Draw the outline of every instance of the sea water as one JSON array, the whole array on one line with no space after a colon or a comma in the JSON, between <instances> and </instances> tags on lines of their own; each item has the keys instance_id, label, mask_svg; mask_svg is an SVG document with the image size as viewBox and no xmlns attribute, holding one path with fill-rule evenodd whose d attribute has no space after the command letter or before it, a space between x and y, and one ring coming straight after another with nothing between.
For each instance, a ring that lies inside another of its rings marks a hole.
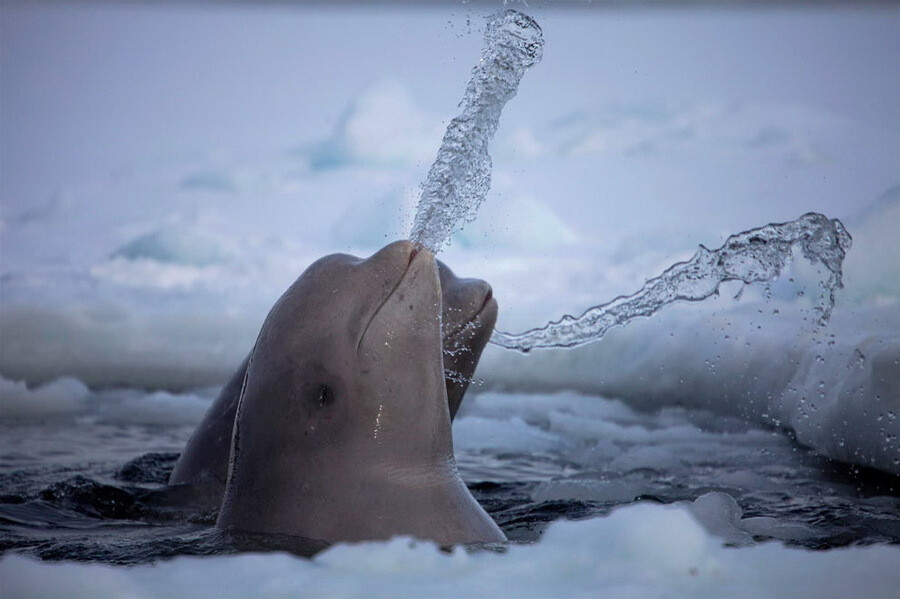
<instances>
[{"instance_id":1,"label":"sea water","mask_svg":"<svg viewBox=\"0 0 900 599\"><path fill-rule=\"evenodd\" d=\"M6 449L0 459L0 545L7 557L0 562L6 593L47 594L66 587L76 594L203 595L277 594L301 587L352 595L382 594L399 584L431 594L484 594L505 586L528 594L585 592L588 580L611 590L627 585L637 594L667 592L679 595L733 588L791 592L787 572L763 584L749 576L754 568L777 569L779 560L795 560L796 576L830 577L831 558L803 560L799 548L831 549L846 568L865 568L885 586L892 580L881 569L898 551L877 544L900 542L898 480L874 471L854 469L820 458L782 433L704 411L670 408L652 413L637 411L619 401L567 392L545 394L471 393L453 427L457 461L471 491L511 539L507 555L455 552L443 555L430 544L405 541L339 546L313 559L313 564L276 554L235 556L249 546L212 529L215 513L194 513L177 491L165 490L164 482L200 413L187 409L172 414L172 408L210 401L213 393L168 395L88 392L81 409L6 419L2 429ZM73 563L156 566L125 570L34 565L14 555ZM277 551L291 546L276 537L252 545L256 550ZM154 405L166 405L171 415L163 422L152 414ZM541 577L523 576L536 559L544 565ZM62 398L79 391L73 382L66 393L61 383L55 392ZM243 570L244 583L234 580L227 570ZM853 588L847 580L825 594ZM806 589L813 596L825 586ZM200 562L184 556L207 556Z\"/></svg>"}]
</instances>

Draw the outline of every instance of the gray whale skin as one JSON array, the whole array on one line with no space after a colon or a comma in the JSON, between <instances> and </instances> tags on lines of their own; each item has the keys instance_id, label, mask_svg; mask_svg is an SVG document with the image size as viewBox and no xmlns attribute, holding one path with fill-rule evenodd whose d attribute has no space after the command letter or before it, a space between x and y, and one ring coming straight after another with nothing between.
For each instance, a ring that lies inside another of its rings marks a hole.
<instances>
[{"instance_id":1,"label":"gray whale skin","mask_svg":"<svg viewBox=\"0 0 900 599\"><path fill-rule=\"evenodd\" d=\"M189 441L169 481L205 487L210 504L221 502L217 527L228 530L289 535L328 542L374 540L403 534L444 544L505 541L505 536L470 494L456 470L450 426L497 317L497 304L485 282L458 278L426 250L417 250L409 241L390 244L366 260L339 254L324 257L310 266L278 300L263 325L252 352L225 387Z\"/></svg>"}]
</instances>

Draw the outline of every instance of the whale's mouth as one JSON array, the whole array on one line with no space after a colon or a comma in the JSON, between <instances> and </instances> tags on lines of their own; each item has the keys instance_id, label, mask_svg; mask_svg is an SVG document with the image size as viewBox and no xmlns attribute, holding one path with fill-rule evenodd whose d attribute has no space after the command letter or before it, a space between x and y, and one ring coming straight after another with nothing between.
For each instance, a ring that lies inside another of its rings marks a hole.
<instances>
[{"instance_id":1,"label":"whale's mouth","mask_svg":"<svg viewBox=\"0 0 900 599\"><path fill-rule=\"evenodd\" d=\"M496 306L497 302L493 297L492 289L489 285L487 291L480 305L466 320L452 328L443 330L443 337L448 340L452 340L463 332L470 331L474 331L477 327L481 326L480 319L490 305Z\"/></svg>"},{"instance_id":2,"label":"whale's mouth","mask_svg":"<svg viewBox=\"0 0 900 599\"><path fill-rule=\"evenodd\" d=\"M493 299L492 288L489 288L487 292L480 308L479 309L478 314L481 314L490 301Z\"/></svg>"},{"instance_id":3,"label":"whale's mouth","mask_svg":"<svg viewBox=\"0 0 900 599\"><path fill-rule=\"evenodd\" d=\"M362 331L357 344L357 352L359 352L361 346L371 325L380 313L389 300L393 297L397 290L407 278L412 270L415 263L424 260L433 259L432 253L425 251L421 251L417 246L410 244L406 267L396 282L376 307Z\"/></svg>"}]
</instances>

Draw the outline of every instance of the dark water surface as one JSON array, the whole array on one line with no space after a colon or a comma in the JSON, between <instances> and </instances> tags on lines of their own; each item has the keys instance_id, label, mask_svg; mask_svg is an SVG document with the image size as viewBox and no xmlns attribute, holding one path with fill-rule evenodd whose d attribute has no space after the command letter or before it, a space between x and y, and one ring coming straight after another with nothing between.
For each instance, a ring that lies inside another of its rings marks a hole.
<instances>
[{"instance_id":1,"label":"dark water surface","mask_svg":"<svg viewBox=\"0 0 900 599\"><path fill-rule=\"evenodd\" d=\"M0 554L23 553L47 560L72 560L118 564L146 563L179 555L223 555L259 547L305 552L282 539L267 539L260 543L225 535L214 530L215 514L192 510L190 495L183 489L165 487L164 482L193 427L183 426L173 428L100 424L87 420L82 422L0 425ZM549 523L558 519L579 519L607 514L616 507L637 500L665 502L690 501L710 491L727 491L743 510L744 517L766 516L779 521L807 526L813 533L787 543L814 549L873 543L900 543L900 479L876 471L850 467L813 455L782 432L771 431L779 448L776 460L767 449L747 448L733 453L710 451L708 458L675 468L589 469L546 451L530 452L465 448L457 452L460 469L476 498L502 527L512 542L535 543ZM602 488L605 492L570 493L581 484L587 489Z\"/></svg>"}]
</instances>

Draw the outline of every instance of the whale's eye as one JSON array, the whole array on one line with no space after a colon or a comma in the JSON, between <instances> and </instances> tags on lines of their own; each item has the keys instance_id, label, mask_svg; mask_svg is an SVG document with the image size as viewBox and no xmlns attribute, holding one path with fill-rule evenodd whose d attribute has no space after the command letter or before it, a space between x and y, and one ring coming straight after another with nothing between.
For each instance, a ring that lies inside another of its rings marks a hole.
<instances>
[{"instance_id":1,"label":"whale's eye","mask_svg":"<svg viewBox=\"0 0 900 599\"><path fill-rule=\"evenodd\" d=\"M320 407L329 405L333 403L335 398L334 392L331 388L323 384L319 386L318 393L318 399Z\"/></svg>"}]
</instances>

